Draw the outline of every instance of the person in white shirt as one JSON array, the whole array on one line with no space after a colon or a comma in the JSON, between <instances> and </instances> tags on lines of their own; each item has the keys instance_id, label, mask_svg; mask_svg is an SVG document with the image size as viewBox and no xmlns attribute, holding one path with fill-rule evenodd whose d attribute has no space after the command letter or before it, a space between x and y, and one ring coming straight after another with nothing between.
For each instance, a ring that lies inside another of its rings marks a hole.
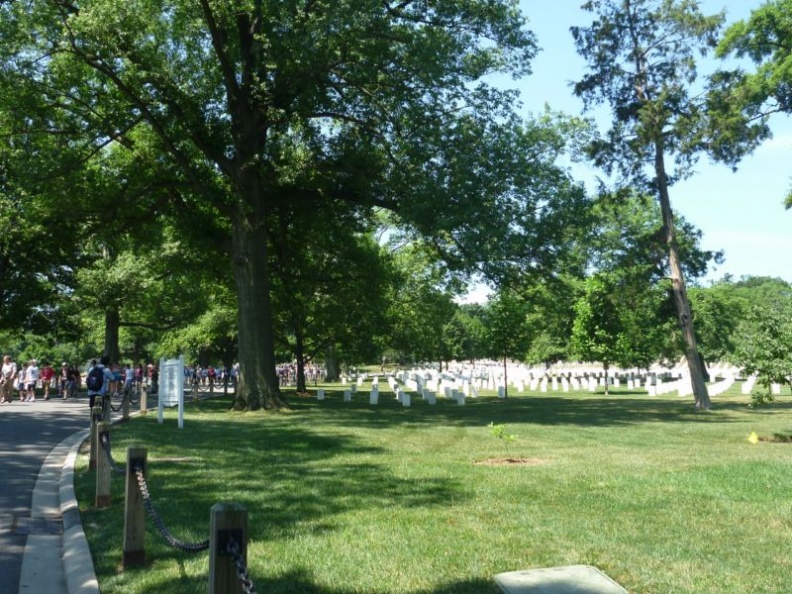
<instances>
[{"instance_id":1,"label":"person in white shirt","mask_svg":"<svg viewBox=\"0 0 792 594\"><path fill-rule=\"evenodd\" d=\"M4 355L2 369L0 372L0 403L11 404L13 385L17 375L17 367L15 362L13 362L10 355Z\"/></svg>"},{"instance_id":2,"label":"person in white shirt","mask_svg":"<svg viewBox=\"0 0 792 594\"><path fill-rule=\"evenodd\" d=\"M37 365L37 361L35 359L31 359L27 368L27 372L25 382L26 398L25 402L35 402L36 387L39 379L39 369Z\"/></svg>"}]
</instances>

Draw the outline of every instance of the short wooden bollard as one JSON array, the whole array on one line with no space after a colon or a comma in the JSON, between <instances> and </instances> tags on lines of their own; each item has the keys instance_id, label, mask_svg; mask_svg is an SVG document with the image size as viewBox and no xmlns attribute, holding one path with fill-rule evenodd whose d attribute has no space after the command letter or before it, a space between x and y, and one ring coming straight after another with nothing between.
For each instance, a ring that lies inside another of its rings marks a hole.
<instances>
[{"instance_id":1,"label":"short wooden bollard","mask_svg":"<svg viewBox=\"0 0 792 594\"><path fill-rule=\"evenodd\" d=\"M111 421L112 410L111 407L111 397L110 393L105 393L102 397L101 401L102 405L102 421Z\"/></svg>"},{"instance_id":2,"label":"short wooden bollard","mask_svg":"<svg viewBox=\"0 0 792 594\"><path fill-rule=\"evenodd\" d=\"M100 406L95 405L91 412L90 444L89 470L95 470L97 465L97 455L98 451L97 446L98 425L101 421L102 410Z\"/></svg>"},{"instance_id":3,"label":"short wooden bollard","mask_svg":"<svg viewBox=\"0 0 792 594\"><path fill-rule=\"evenodd\" d=\"M109 463L107 451L102 451L109 446L110 423L104 422L98 424L97 429L97 444L99 448L96 471L96 486L95 507L100 508L109 507L111 503L111 467ZM104 439L106 446L101 446Z\"/></svg>"},{"instance_id":4,"label":"short wooden bollard","mask_svg":"<svg viewBox=\"0 0 792 594\"><path fill-rule=\"evenodd\" d=\"M122 565L124 569L143 566L145 562L145 515L144 500L138 484L136 468L140 466L143 470L143 476L147 478L147 450L143 447L130 447L127 451L127 466L124 517L123 552Z\"/></svg>"},{"instance_id":5,"label":"short wooden bollard","mask_svg":"<svg viewBox=\"0 0 792 594\"><path fill-rule=\"evenodd\" d=\"M231 503L218 503L211 508L210 517L209 562L209 594L240 594L244 591L237 573L234 557L227 552L228 543L234 541L238 546L240 555L246 567L247 563L247 537L248 533L247 510L242 505Z\"/></svg>"}]
</instances>

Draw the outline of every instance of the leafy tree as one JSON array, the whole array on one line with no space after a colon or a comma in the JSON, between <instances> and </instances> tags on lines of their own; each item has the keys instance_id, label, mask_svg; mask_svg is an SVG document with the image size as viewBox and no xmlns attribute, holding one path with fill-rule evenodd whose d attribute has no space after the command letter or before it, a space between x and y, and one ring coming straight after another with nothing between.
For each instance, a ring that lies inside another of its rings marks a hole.
<instances>
[{"instance_id":1,"label":"leafy tree","mask_svg":"<svg viewBox=\"0 0 792 594\"><path fill-rule=\"evenodd\" d=\"M588 27L573 27L572 31L578 51L588 61L591 71L575 84L575 93L584 99L586 107L605 102L612 107L613 122L606 138L593 142L589 148L591 158L608 172L619 171L634 187L650 189L657 196L662 212L664 239L667 246L671 281L678 321L685 343L685 354L692 381L697 408L709 408L710 404L698 351L686 290L669 190L674 180L686 176L704 146L702 139L707 122L704 110L689 90L696 77L695 53L712 46L723 19L723 15L703 16L696 2L687 0L598 0L586 2L582 7L596 14L596 20ZM669 157L673 155L676 168L672 168Z\"/></svg>"},{"instance_id":2,"label":"leafy tree","mask_svg":"<svg viewBox=\"0 0 792 594\"><path fill-rule=\"evenodd\" d=\"M367 226L354 211L343 213L337 208L330 210L324 204L299 213L289 211L279 212L271 236L271 246L273 278L273 302L276 310L275 329L279 345L297 365L297 391L305 392L305 363L316 360L335 345L342 345L345 356L354 356L356 361L374 359L376 338L384 333L384 323L392 271L390 265Z\"/></svg>"},{"instance_id":3,"label":"leafy tree","mask_svg":"<svg viewBox=\"0 0 792 594\"><path fill-rule=\"evenodd\" d=\"M421 361L439 361L442 367L443 360L447 360L448 353L444 343L443 329L453 320L457 307L453 300L453 294L446 286L447 279L444 268L435 255L427 246L419 242L411 242L402 246L393 254L395 267L395 279L390 289L388 318L389 330L386 338L400 360Z\"/></svg>"},{"instance_id":4,"label":"leafy tree","mask_svg":"<svg viewBox=\"0 0 792 594\"><path fill-rule=\"evenodd\" d=\"M740 296L732 283L718 282L707 288L695 287L691 289L689 294L692 312L696 325L696 331L702 345L700 352L705 362L733 361L737 344L742 340L736 333L737 326L746 313L748 303Z\"/></svg>"},{"instance_id":5,"label":"leafy tree","mask_svg":"<svg viewBox=\"0 0 792 594\"><path fill-rule=\"evenodd\" d=\"M607 276L601 274L587 278L584 283L583 293L575 304L574 309L575 316L572 330L570 350L572 355L583 361L602 363L606 376L611 365L625 359L625 328L620 311L614 299L616 288ZM608 385L606 381L606 395L608 392Z\"/></svg>"},{"instance_id":6,"label":"leafy tree","mask_svg":"<svg viewBox=\"0 0 792 594\"><path fill-rule=\"evenodd\" d=\"M515 289L503 287L489 301L485 310L485 322L488 351L491 358L504 360L504 387L508 386L507 369L507 363L509 359L523 361L530 346L533 336L532 328L528 325L528 317L531 305L527 299Z\"/></svg>"},{"instance_id":7,"label":"leafy tree","mask_svg":"<svg viewBox=\"0 0 792 594\"><path fill-rule=\"evenodd\" d=\"M743 369L746 374L758 374L758 382L764 389L764 393L757 395L758 402L773 398L769 391L772 383L792 385L792 351L789 347L792 342L792 290L785 295L768 303L750 306L744 321L738 329L741 338L736 349L735 360Z\"/></svg>"},{"instance_id":8,"label":"leafy tree","mask_svg":"<svg viewBox=\"0 0 792 594\"><path fill-rule=\"evenodd\" d=\"M66 295L65 291L73 285L74 268L82 261L71 240L79 222L70 219L65 211L55 212L44 207L41 201L33 199L19 184L15 169L16 163L4 162L0 148L0 278L4 279L0 285L0 329L49 333L54 339L69 333L74 327L70 319L63 315L58 306ZM25 175L33 175L34 171L28 171Z\"/></svg>"},{"instance_id":9,"label":"leafy tree","mask_svg":"<svg viewBox=\"0 0 792 594\"><path fill-rule=\"evenodd\" d=\"M601 195L594 208L595 230L588 245L589 269L607 275L615 292L613 299L624 327L624 352L620 363L628 367L646 367L658 360L677 360L684 348L674 320L676 316L671 287L668 278L667 253L660 206L648 195L626 190ZM696 279L704 275L711 260L720 261L721 253L700 249L701 232L681 217L676 217L678 247L685 275L689 279Z\"/></svg>"},{"instance_id":10,"label":"leafy tree","mask_svg":"<svg viewBox=\"0 0 792 594\"><path fill-rule=\"evenodd\" d=\"M484 357L486 332L484 322L484 311L482 305L474 304L463 304L456 308L453 318L443 327L443 338L447 359L462 361L466 360L474 364L477 359Z\"/></svg>"},{"instance_id":11,"label":"leafy tree","mask_svg":"<svg viewBox=\"0 0 792 594\"><path fill-rule=\"evenodd\" d=\"M526 161L520 154L487 172L493 145L502 153L513 139L507 121L512 95L492 89L479 81L494 72L525 74L536 45L513 1L476 0L454 3L373 2L369 0L297 3L271 1L130 3L113 0L69 1L36 0L0 5L2 83L25 97L38 97L43 129L84 148L83 162L109 144L119 143L138 154L148 153L170 174L167 185L171 203L190 207L189 212L212 212L225 222L232 238L230 254L237 294L240 362L239 407L282 406L276 375L268 228L277 208L298 210L316 202L353 203L364 211L376 205L401 212L405 221L436 237L453 228L457 199L466 206L464 217L475 220L501 213L491 202L529 179L515 177ZM460 145L473 134L476 142Z\"/></svg>"},{"instance_id":12,"label":"leafy tree","mask_svg":"<svg viewBox=\"0 0 792 594\"><path fill-rule=\"evenodd\" d=\"M713 77L710 90L712 109L727 114L733 132L724 136L714 148L727 147L713 152L718 158L732 162L751 150L762 140L771 134L767 125L767 116L775 112L792 113L792 21L789 16L792 12L792 0L772 0L753 10L748 20L735 23L728 28L716 51L719 57L733 55L739 58L748 58L756 64L756 72L748 73L741 69L717 72ZM785 200L786 208L792 208L792 191Z\"/></svg>"}]
</instances>

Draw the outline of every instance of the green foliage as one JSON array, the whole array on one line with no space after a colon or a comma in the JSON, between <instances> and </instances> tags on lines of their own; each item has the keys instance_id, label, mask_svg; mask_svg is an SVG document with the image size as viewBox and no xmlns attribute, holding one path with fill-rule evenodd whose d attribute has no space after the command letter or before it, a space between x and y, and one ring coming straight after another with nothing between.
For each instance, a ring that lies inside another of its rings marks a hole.
<instances>
[{"instance_id":1,"label":"green foliage","mask_svg":"<svg viewBox=\"0 0 792 594\"><path fill-rule=\"evenodd\" d=\"M762 407L775 401L775 396L771 392L769 388L765 387L764 388L753 390L751 396L749 407L754 409Z\"/></svg>"},{"instance_id":2,"label":"green foliage","mask_svg":"<svg viewBox=\"0 0 792 594\"><path fill-rule=\"evenodd\" d=\"M587 108L604 103L611 105L613 124L606 137L590 144L589 152L595 163L609 172L618 171L631 180L645 182L641 189L657 188L656 184L646 184L643 168L648 164L653 164L658 141L662 144L662 152L675 155L677 171L669 174L671 180L686 176L704 145L702 137L707 121L699 99L688 90L696 78L696 56L712 47L724 17L722 13L705 17L695 2L643 0L625 2L621 0L603 0L584 3L583 8L595 13L596 19L590 27L573 27L572 31L578 51L588 62L591 70L574 87L575 94L582 98Z\"/></svg>"},{"instance_id":3,"label":"green foliage","mask_svg":"<svg viewBox=\"0 0 792 594\"><path fill-rule=\"evenodd\" d=\"M711 152L715 158L735 166L739 159L750 152L771 134L768 125L768 115L774 112L792 113L792 24L789 17L792 9L791 0L775 0L764 3L752 11L748 20L735 23L727 29L716 50L718 56L724 58L731 56L750 59L756 66L755 72L747 72L742 68L719 71L711 77L708 94L708 106L717 125L713 130ZM788 208L791 203L788 196L785 202Z\"/></svg>"},{"instance_id":4,"label":"green foliage","mask_svg":"<svg viewBox=\"0 0 792 594\"><path fill-rule=\"evenodd\" d=\"M788 292L772 301L751 306L747 311L744 320L738 327L739 341L736 348L735 359L747 374L758 374L758 383L767 389L772 383L785 384L792 382L792 350L790 346L792 342L792 292Z\"/></svg>"},{"instance_id":5,"label":"green foliage","mask_svg":"<svg viewBox=\"0 0 792 594\"><path fill-rule=\"evenodd\" d=\"M755 107L769 101L765 108L771 111L792 111L792 94L789 87L792 82L792 47L789 42L792 37L792 23L789 17L792 12L792 0L774 0L765 3L752 11L748 20L735 23L729 27L717 48L717 53L721 58L731 54L739 58L748 58L756 64L756 72L740 75L735 92L749 100L749 106Z\"/></svg>"},{"instance_id":6,"label":"green foliage","mask_svg":"<svg viewBox=\"0 0 792 594\"><path fill-rule=\"evenodd\" d=\"M394 254L395 278L390 288L388 318L388 330L379 340L395 349L397 359L404 361L437 361L450 360L450 352L446 330L453 321L459 307L454 303L452 291L447 288L445 272L436 255L420 242L411 242L398 248Z\"/></svg>"},{"instance_id":7,"label":"green foliage","mask_svg":"<svg viewBox=\"0 0 792 594\"><path fill-rule=\"evenodd\" d=\"M520 361L524 360L533 338L533 329L528 325L528 320L531 304L525 296L512 289L502 288L495 296L490 299L484 311L487 350L489 357L497 360L507 358Z\"/></svg>"},{"instance_id":8,"label":"green foliage","mask_svg":"<svg viewBox=\"0 0 792 594\"><path fill-rule=\"evenodd\" d=\"M521 254L532 254L530 261L551 270L563 233L575 219L568 207L585 201L585 193L553 161L566 144L564 131L574 123L520 122L514 112L515 93L492 88L483 78L497 73L518 76L528 73L537 48L524 16L512 0L474 0L458 3L378 3L361 0L299 4L268 1L235 5L207 2L129 3L107 0L57 6L45 0L1 4L0 115L14 125L14 158L42 176L36 192L50 197L50 208L70 190L87 230L103 232L97 242L111 251L111 260L130 246L115 246L111 240L141 213L169 221L189 248L210 253L235 274L240 362L244 378L239 405L257 407L259 393L279 405L275 372L275 331L290 350L302 351L299 335L311 316L325 323L312 333L325 343L343 319L327 311L317 315L322 291L289 284L293 279L272 267L296 265L315 275L324 249L341 264L353 261L341 245L316 240L301 242L306 212L319 212L325 220L362 221L364 230L375 209L391 210L411 233L432 240L436 249L460 271L486 268L490 275L507 275ZM111 311L119 299L111 271L98 267L97 277L107 281L101 301ZM331 302L340 314L343 295L337 289ZM439 297L436 309L452 312ZM204 287L215 278L190 283Z\"/></svg>"},{"instance_id":9,"label":"green foliage","mask_svg":"<svg viewBox=\"0 0 792 594\"><path fill-rule=\"evenodd\" d=\"M615 286L605 275L596 275L584 280L583 293L574 306L575 317L573 323L570 347L571 354L582 361L601 362L606 367L624 358L624 326L615 299Z\"/></svg>"}]
</instances>

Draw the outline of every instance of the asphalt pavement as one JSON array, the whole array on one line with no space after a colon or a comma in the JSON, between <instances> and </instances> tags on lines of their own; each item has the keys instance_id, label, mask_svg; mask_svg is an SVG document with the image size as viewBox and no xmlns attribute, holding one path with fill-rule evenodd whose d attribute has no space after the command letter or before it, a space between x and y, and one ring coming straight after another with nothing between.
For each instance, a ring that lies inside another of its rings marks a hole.
<instances>
[{"instance_id":1,"label":"asphalt pavement","mask_svg":"<svg viewBox=\"0 0 792 594\"><path fill-rule=\"evenodd\" d=\"M79 514L73 492L72 472L73 460L80 443L87 437L90 425L87 396L65 401L58 397L46 401L40 398L31 403L21 403L15 398L11 404L0 404L0 514L0 594L72 594L76 592L91 592L91 578L94 584L93 566L79 519ZM76 579L80 582L69 585L67 581ZM87 563L90 570L87 574L83 566Z\"/></svg>"}]
</instances>

